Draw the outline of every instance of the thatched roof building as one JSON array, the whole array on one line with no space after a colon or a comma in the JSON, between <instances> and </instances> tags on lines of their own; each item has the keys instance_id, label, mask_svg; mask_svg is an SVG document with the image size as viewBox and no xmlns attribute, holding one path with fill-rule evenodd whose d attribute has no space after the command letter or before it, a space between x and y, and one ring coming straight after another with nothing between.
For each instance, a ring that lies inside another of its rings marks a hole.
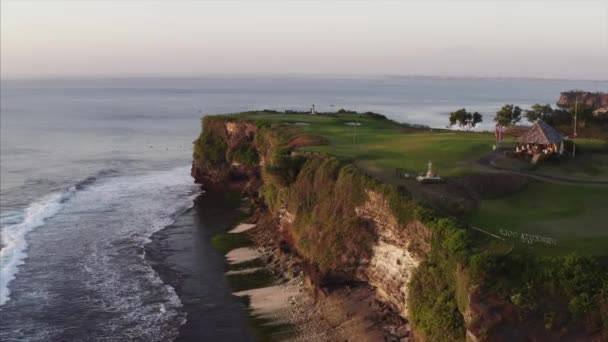
<instances>
[{"instance_id":1,"label":"thatched roof building","mask_svg":"<svg viewBox=\"0 0 608 342\"><path fill-rule=\"evenodd\" d=\"M543 121L539 120L523 134L515 139L517 143L524 144L551 145L555 144L556 145L561 143L563 139L560 133Z\"/></svg>"}]
</instances>

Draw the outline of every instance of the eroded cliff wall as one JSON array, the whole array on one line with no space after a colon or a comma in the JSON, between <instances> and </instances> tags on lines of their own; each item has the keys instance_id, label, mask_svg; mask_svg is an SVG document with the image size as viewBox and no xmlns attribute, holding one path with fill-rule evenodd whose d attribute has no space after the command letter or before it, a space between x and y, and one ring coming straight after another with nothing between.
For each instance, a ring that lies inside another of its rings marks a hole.
<instances>
[{"instance_id":1,"label":"eroded cliff wall","mask_svg":"<svg viewBox=\"0 0 608 342\"><path fill-rule=\"evenodd\" d=\"M228 120L206 120L202 136L194 143L200 150L195 156L192 167L192 175L196 181L206 187L243 190L249 193L259 193L276 223L276 229L282 240L308 261L316 271L314 277L318 286L347 281L364 281L375 287L381 296L406 318L408 311L408 283L413 273L430 249L430 230L416 219L402 222L393 214L387 194L373 182L366 183L361 181L355 171L332 159L311 160L300 155L303 171L285 184L279 175L266 171L264 165L284 172L287 167L272 159L283 146L294 146L293 141L282 141L267 131L263 139L255 137L259 129L254 123ZM248 165L235 160L233 151L242 150L245 145L256 146L257 164ZM217 158L202 151L209 143L232 158ZM314 236L325 242L320 246L311 240ZM296 191L303 192L310 191L309 195L296 195ZM295 139L299 142L306 140L299 134ZM223 142L226 146L220 146L217 140ZM306 177L305 172L310 172L310 177Z\"/></svg>"},{"instance_id":2,"label":"eroded cliff wall","mask_svg":"<svg viewBox=\"0 0 608 342\"><path fill-rule=\"evenodd\" d=\"M351 164L325 155L294 153L294 148L309 143L319 143L319 139L303 135L297 128L223 117L205 119L203 131L195 143L192 176L206 188L238 189L252 195L276 232L278 246L295 254L308 265L305 269L312 285L320 289L356 281L368 283L396 310L413 323L415 333L420 340L439 341L470 340L478 341L519 339L523 337L601 340L602 311L606 304L581 306L579 301L591 298L602 301L601 286L592 276L601 269L586 259L546 260L533 257L525 259L507 254L488 254L479 244L492 243L447 219L434 217L432 213L414 204L407 192L365 176ZM583 308L584 319L573 320L573 303ZM595 284L569 280L581 274ZM524 274L512 273L517 269L538 270Z\"/></svg>"},{"instance_id":3,"label":"eroded cliff wall","mask_svg":"<svg viewBox=\"0 0 608 342\"><path fill-rule=\"evenodd\" d=\"M372 222L377 238L373 246L370 261L359 267L357 276L368 282L378 290L381 295L394 305L405 318L408 314L407 304L408 286L414 271L430 250L430 230L416 220L402 227L392 213L387 200L381 193L367 189L367 199L364 204L355 208L356 215Z\"/></svg>"},{"instance_id":4,"label":"eroded cliff wall","mask_svg":"<svg viewBox=\"0 0 608 342\"><path fill-rule=\"evenodd\" d=\"M203 184L206 188L237 189L250 193L256 192L261 183L261 179L258 153L255 147L254 139L257 129L256 125L250 122L209 118L204 119L203 125L204 129L199 138L195 141L191 174L196 183Z\"/></svg>"}]
</instances>

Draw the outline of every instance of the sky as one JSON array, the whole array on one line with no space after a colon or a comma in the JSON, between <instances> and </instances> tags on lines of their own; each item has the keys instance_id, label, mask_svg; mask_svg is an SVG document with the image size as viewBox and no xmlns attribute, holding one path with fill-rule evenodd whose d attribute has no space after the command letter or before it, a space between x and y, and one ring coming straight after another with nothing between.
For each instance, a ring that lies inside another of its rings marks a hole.
<instances>
[{"instance_id":1,"label":"sky","mask_svg":"<svg viewBox=\"0 0 608 342\"><path fill-rule=\"evenodd\" d=\"M608 0L549 0L545 1L505 0L468 1L442 0L386 2L376 1L339 2L247 1L51 1L1 0L0 5L0 75L1 79L70 77L193 77L211 75L282 75L286 74L362 76L377 75L416 75L458 77L524 77L608 80Z\"/></svg>"}]
</instances>

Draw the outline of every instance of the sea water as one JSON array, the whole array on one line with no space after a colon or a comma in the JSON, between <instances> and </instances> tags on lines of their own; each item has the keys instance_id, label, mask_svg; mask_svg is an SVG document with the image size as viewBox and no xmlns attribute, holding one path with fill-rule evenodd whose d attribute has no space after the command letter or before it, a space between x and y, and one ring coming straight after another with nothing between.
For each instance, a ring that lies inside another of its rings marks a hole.
<instances>
[{"instance_id":1,"label":"sea water","mask_svg":"<svg viewBox=\"0 0 608 342\"><path fill-rule=\"evenodd\" d=\"M174 339L187 316L174 289L163 282L146 260L144 247L153 233L170 224L193 204L193 199L200 191L189 176L192 143L200 131L200 117L210 113L227 113L254 109L307 110L314 104L317 111L334 111L341 108L382 113L397 121L445 128L449 112L462 107L485 114L481 129L492 128L492 114L506 102L526 107L534 103L555 103L561 91L580 89L591 91L608 91L608 82L525 80L480 80L389 78L224 77L220 78L177 79L2 80L0 92L0 341L88 340L93 341L115 341L119 340L168 341Z\"/></svg>"}]
</instances>

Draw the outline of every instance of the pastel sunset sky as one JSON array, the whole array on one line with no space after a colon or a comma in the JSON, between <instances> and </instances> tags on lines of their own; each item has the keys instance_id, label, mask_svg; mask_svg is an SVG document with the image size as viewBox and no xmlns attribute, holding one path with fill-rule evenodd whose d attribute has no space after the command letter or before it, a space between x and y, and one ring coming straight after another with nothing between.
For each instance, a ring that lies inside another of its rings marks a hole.
<instances>
[{"instance_id":1,"label":"pastel sunset sky","mask_svg":"<svg viewBox=\"0 0 608 342\"><path fill-rule=\"evenodd\" d=\"M2 0L1 5L1 78L74 77L186 76L263 74L360 75L405 75L566 78L575 79L608 79L608 0L550 1L483 1L319 2L240 1L226 2L189 1L18 1Z\"/></svg>"}]
</instances>

